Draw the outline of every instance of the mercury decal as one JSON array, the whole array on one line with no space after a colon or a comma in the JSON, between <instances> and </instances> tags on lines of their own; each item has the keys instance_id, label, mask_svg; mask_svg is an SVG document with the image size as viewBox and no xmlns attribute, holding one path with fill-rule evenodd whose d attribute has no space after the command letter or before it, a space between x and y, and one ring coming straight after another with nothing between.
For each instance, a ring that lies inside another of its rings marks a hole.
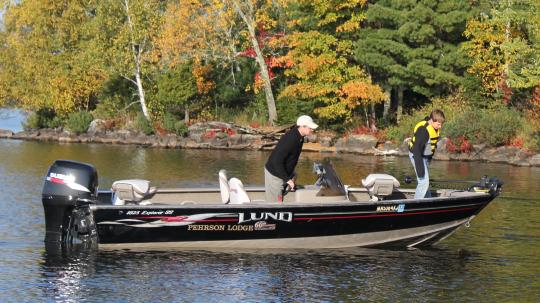
<instances>
[{"instance_id":1,"label":"mercury decal","mask_svg":"<svg viewBox=\"0 0 540 303\"><path fill-rule=\"evenodd\" d=\"M259 221L272 219L275 221L279 221L292 222L292 218L293 216L292 212L251 212L249 213L239 213L238 224L246 222L255 221Z\"/></svg>"},{"instance_id":2,"label":"mercury decal","mask_svg":"<svg viewBox=\"0 0 540 303\"><path fill-rule=\"evenodd\" d=\"M405 204L401 204L397 205L388 205L378 206L376 210L378 212L399 212L397 213L403 212L405 208Z\"/></svg>"},{"instance_id":3,"label":"mercury decal","mask_svg":"<svg viewBox=\"0 0 540 303\"><path fill-rule=\"evenodd\" d=\"M46 178L46 180L53 183L65 185L72 189L80 191L89 192L90 192L90 190L83 186L75 182L76 180L75 176L71 175L67 175L58 173L51 172Z\"/></svg>"}]
</instances>

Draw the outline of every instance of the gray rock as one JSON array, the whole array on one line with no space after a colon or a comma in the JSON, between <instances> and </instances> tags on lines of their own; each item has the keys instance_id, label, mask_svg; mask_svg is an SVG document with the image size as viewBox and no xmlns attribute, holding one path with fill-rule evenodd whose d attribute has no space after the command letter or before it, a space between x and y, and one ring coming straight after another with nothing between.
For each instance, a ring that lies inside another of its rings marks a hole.
<instances>
[{"instance_id":1,"label":"gray rock","mask_svg":"<svg viewBox=\"0 0 540 303\"><path fill-rule=\"evenodd\" d=\"M94 119L90 124L88 129L86 134L93 135L100 133L105 133L106 131L106 124L104 120L100 119Z\"/></svg>"},{"instance_id":2,"label":"gray rock","mask_svg":"<svg viewBox=\"0 0 540 303\"><path fill-rule=\"evenodd\" d=\"M14 134L11 130L0 129L0 138L11 138Z\"/></svg>"},{"instance_id":3,"label":"gray rock","mask_svg":"<svg viewBox=\"0 0 540 303\"><path fill-rule=\"evenodd\" d=\"M386 151L390 151L397 150L398 148L397 144L391 141L385 141L383 146L383 150Z\"/></svg>"},{"instance_id":4,"label":"gray rock","mask_svg":"<svg viewBox=\"0 0 540 303\"><path fill-rule=\"evenodd\" d=\"M484 154L485 158L484 159L489 162L509 163L510 161L509 160L515 157L520 150L520 149L516 147L511 147L503 146L496 148L492 149L488 149Z\"/></svg>"},{"instance_id":5,"label":"gray rock","mask_svg":"<svg viewBox=\"0 0 540 303\"><path fill-rule=\"evenodd\" d=\"M316 134L312 134L310 135L305 137L304 142L309 143L314 143L318 142L318 138Z\"/></svg>"},{"instance_id":6,"label":"gray rock","mask_svg":"<svg viewBox=\"0 0 540 303\"><path fill-rule=\"evenodd\" d=\"M537 154L533 155L533 156L529 158L529 161L530 165L535 166L540 166L540 154Z\"/></svg>"},{"instance_id":7,"label":"gray rock","mask_svg":"<svg viewBox=\"0 0 540 303\"><path fill-rule=\"evenodd\" d=\"M406 138L399 147L399 151L404 154L408 154L409 152L409 143L411 139L412 138Z\"/></svg>"},{"instance_id":8,"label":"gray rock","mask_svg":"<svg viewBox=\"0 0 540 303\"><path fill-rule=\"evenodd\" d=\"M443 137L437 142L436 153L447 153L447 149L446 147L448 140L448 138L447 137Z\"/></svg>"},{"instance_id":9,"label":"gray rock","mask_svg":"<svg viewBox=\"0 0 540 303\"><path fill-rule=\"evenodd\" d=\"M522 160L516 159L516 160L511 162L511 164L518 166L527 167L531 166L531 164L526 160Z\"/></svg>"},{"instance_id":10,"label":"gray rock","mask_svg":"<svg viewBox=\"0 0 540 303\"><path fill-rule=\"evenodd\" d=\"M323 137L319 137L318 140L321 145L322 146L329 147L334 145L334 138L329 136L321 136Z\"/></svg>"},{"instance_id":11,"label":"gray rock","mask_svg":"<svg viewBox=\"0 0 540 303\"><path fill-rule=\"evenodd\" d=\"M475 144L471 147L473 147L473 152L475 153L479 153L483 151L486 147L486 144Z\"/></svg>"},{"instance_id":12,"label":"gray rock","mask_svg":"<svg viewBox=\"0 0 540 303\"><path fill-rule=\"evenodd\" d=\"M261 135L243 134L242 135L242 140L243 144L249 144L256 145L260 145L262 141L262 137Z\"/></svg>"},{"instance_id":13,"label":"gray rock","mask_svg":"<svg viewBox=\"0 0 540 303\"><path fill-rule=\"evenodd\" d=\"M339 139L336 144L336 151L341 152L348 152L366 154L373 154L378 141L376 137L369 135L352 135L347 137Z\"/></svg>"},{"instance_id":14,"label":"gray rock","mask_svg":"<svg viewBox=\"0 0 540 303\"><path fill-rule=\"evenodd\" d=\"M210 142L209 141L210 147L219 148L223 148L228 146L229 144L229 142L228 137L219 137L215 136Z\"/></svg>"}]
</instances>

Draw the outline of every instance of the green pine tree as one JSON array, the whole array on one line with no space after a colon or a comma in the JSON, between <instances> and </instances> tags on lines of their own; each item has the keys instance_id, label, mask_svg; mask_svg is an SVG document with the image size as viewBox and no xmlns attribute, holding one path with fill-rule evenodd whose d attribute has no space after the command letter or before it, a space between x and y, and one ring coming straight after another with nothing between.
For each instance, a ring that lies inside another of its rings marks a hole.
<instances>
[{"instance_id":1,"label":"green pine tree","mask_svg":"<svg viewBox=\"0 0 540 303\"><path fill-rule=\"evenodd\" d=\"M459 1L447 0L437 1L415 0L403 1L381 0L369 5L366 13L367 17L364 28L360 30L360 39L356 42L355 55L356 59L364 65L375 81L381 85L396 104L398 122L404 106L411 106L415 104L415 100L407 99L408 104L403 104L404 94L417 96L418 100L447 94L460 85L468 63L467 58L460 50L459 46L466 38L462 35L467 21L474 13L476 8L468 1ZM390 105L385 104L385 114Z\"/></svg>"}]
</instances>

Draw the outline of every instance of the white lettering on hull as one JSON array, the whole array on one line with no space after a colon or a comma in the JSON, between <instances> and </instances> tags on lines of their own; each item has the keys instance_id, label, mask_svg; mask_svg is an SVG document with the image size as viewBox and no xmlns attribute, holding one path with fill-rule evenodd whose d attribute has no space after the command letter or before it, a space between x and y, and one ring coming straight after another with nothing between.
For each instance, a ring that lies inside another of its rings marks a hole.
<instances>
[{"instance_id":1,"label":"white lettering on hull","mask_svg":"<svg viewBox=\"0 0 540 303\"><path fill-rule=\"evenodd\" d=\"M259 213L255 212L252 212L248 213L239 213L239 217L238 224L245 223L243 222L258 221L267 220L271 219L275 221L277 221L292 222L292 218L293 216L292 212L261 212Z\"/></svg>"}]
</instances>

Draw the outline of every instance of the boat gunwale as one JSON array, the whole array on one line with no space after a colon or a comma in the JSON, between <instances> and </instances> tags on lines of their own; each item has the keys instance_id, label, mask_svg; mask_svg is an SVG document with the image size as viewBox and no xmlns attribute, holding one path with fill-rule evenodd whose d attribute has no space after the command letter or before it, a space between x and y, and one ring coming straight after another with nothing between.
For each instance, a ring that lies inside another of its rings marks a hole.
<instances>
[{"instance_id":1,"label":"boat gunwale","mask_svg":"<svg viewBox=\"0 0 540 303\"><path fill-rule=\"evenodd\" d=\"M225 204L221 202L201 203L191 203L181 204L169 203L143 205L133 204L120 205L94 204L89 205L92 210L103 209L161 209L165 208L176 209L197 209L197 208L226 210L231 209L250 209L273 208L302 208L325 207L344 207L367 206L395 205L398 204L426 204L436 202L445 202L457 201L465 199L470 200L470 199L479 200L489 198L483 203L490 203L495 197L488 193L478 192L467 192L471 195L461 196L450 196L436 197L417 199L400 199L376 201L352 201L338 200L330 202L312 202L270 203L262 202L238 204Z\"/></svg>"}]
</instances>

